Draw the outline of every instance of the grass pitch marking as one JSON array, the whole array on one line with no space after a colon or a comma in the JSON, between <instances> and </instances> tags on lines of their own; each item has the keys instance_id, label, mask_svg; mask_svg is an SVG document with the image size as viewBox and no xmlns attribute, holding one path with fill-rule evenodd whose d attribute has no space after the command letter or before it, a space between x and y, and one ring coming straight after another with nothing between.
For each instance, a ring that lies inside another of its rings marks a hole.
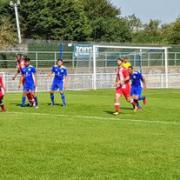
<instances>
[{"instance_id":1,"label":"grass pitch marking","mask_svg":"<svg viewBox=\"0 0 180 180\"><path fill-rule=\"evenodd\" d=\"M91 120L108 121L121 121L126 122L124 121L139 123L143 123L158 124L175 125L180 125L180 122L170 121L152 121L140 119L135 119L121 118L117 118L121 116L118 116L113 118L109 117L93 116L77 115L69 116L71 115L57 114L40 113L33 113L17 112L5 112L9 114L10 114L14 115L12 114L26 115L30 115L30 114L34 116L49 116L53 115L55 117L62 117L74 119L80 119L78 118L90 120L91 118Z\"/></svg>"}]
</instances>

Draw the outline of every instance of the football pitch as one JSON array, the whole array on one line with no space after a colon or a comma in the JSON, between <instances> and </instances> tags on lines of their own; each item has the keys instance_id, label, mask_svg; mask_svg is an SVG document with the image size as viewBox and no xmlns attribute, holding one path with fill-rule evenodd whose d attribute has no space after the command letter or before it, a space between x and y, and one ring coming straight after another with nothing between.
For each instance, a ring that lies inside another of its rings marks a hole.
<instances>
[{"instance_id":1,"label":"football pitch","mask_svg":"<svg viewBox=\"0 0 180 180\"><path fill-rule=\"evenodd\" d=\"M64 109L60 104L61 102L60 95L56 94L56 99L57 105L52 108L49 104L50 101L48 93L39 93L39 109L29 108L21 108L17 105L21 102L21 94L6 94L5 100L8 111L5 113L0 113L0 179L5 180L12 179L33 180L80 179L84 180L89 179L108 179L112 179L125 180L129 179L142 180L151 180L180 179L180 90L147 90L148 104L143 107L143 111L133 112L130 105L123 100L122 103L122 113L117 116L112 116L113 108L113 104L114 90L80 91L70 91L66 92L68 106Z\"/></svg>"}]
</instances>

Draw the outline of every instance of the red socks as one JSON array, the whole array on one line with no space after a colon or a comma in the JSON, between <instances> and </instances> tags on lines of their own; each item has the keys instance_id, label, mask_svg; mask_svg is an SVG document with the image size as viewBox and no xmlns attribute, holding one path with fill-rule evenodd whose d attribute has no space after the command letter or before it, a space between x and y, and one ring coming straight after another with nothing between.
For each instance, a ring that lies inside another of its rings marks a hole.
<instances>
[{"instance_id":1,"label":"red socks","mask_svg":"<svg viewBox=\"0 0 180 180\"><path fill-rule=\"evenodd\" d=\"M120 104L119 103L115 103L114 105L116 113L117 112L121 111L120 110Z\"/></svg>"},{"instance_id":2,"label":"red socks","mask_svg":"<svg viewBox=\"0 0 180 180\"><path fill-rule=\"evenodd\" d=\"M34 95L30 92L31 93L27 93L27 97L29 101L29 102L33 104L35 100L34 99Z\"/></svg>"},{"instance_id":3,"label":"red socks","mask_svg":"<svg viewBox=\"0 0 180 180\"><path fill-rule=\"evenodd\" d=\"M5 105L1 105L2 112L6 112L6 110Z\"/></svg>"}]
</instances>

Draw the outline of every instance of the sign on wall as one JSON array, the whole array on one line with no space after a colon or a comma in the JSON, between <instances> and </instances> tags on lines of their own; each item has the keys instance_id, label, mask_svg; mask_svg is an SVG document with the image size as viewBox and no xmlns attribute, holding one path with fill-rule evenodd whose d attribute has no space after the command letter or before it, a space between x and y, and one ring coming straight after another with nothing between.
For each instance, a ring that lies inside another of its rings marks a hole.
<instances>
[{"instance_id":1,"label":"sign on wall","mask_svg":"<svg viewBox=\"0 0 180 180\"><path fill-rule=\"evenodd\" d=\"M74 57L77 59L84 60L88 60L92 58L93 49L93 45L83 44L78 44L74 45Z\"/></svg>"}]
</instances>

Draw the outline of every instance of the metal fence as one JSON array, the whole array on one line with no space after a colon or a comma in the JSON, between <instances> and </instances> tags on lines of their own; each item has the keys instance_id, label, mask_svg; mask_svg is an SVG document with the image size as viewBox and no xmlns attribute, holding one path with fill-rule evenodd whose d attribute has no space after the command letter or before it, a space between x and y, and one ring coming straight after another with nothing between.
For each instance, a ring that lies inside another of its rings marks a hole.
<instances>
[{"instance_id":1,"label":"metal fence","mask_svg":"<svg viewBox=\"0 0 180 180\"><path fill-rule=\"evenodd\" d=\"M93 84L93 74L69 74L68 86L67 90L82 90L93 89L94 85ZM97 80L96 85L97 89L104 89L113 88L114 80L115 82L115 73L98 73L97 76ZM144 76L147 82L147 87L150 88L166 88L165 79L166 78L165 74L144 74ZM12 80L13 75L11 75L5 74L5 80L6 88L7 92L22 92L22 89L18 89L18 85L19 79L18 77L16 81ZM39 74L38 77L38 84L37 91L42 92L48 92L50 89L52 81L52 79L48 80L46 80L47 75ZM176 73L174 74L169 74L169 88L180 88L180 73Z\"/></svg>"},{"instance_id":2,"label":"metal fence","mask_svg":"<svg viewBox=\"0 0 180 180\"><path fill-rule=\"evenodd\" d=\"M96 60L98 68L99 67L111 67L115 65L115 61L117 57L128 56L130 61L133 66L140 66L138 65L150 67L153 66L163 66L165 62L164 61L164 52L142 52L141 54L138 52L130 52L132 53L126 52L110 52L106 51L104 52L100 52L98 53L98 57ZM60 53L57 51L52 52L52 51L30 51L23 54L27 55L30 58L33 65L37 68L45 68L50 66L53 65L60 56ZM66 66L74 68L79 67L86 67L90 68L92 67L93 55L91 54L88 59L83 59L76 57L75 59L73 56L73 52L64 52L64 57L63 57L66 63ZM15 68L16 64L15 57L18 52L6 51L5 52L1 51L0 52L0 68ZM180 52L168 52L168 65L171 66L180 66Z\"/></svg>"},{"instance_id":3,"label":"metal fence","mask_svg":"<svg viewBox=\"0 0 180 180\"><path fill-rule=\"evenodd\" d=\"M63 58L65 62L65 66L68 68L69 74L69 82L68 89L73 90L89 89L112 88L113 83L115 79L116 58L121 57L127 56L130 62L137 70L141 70L147 80L147 86L150 88L180 88L180 52L173 52L167 49L169 47L157 47L117 46L90 45L92 46L78 46L77 52L75 47L73 51L63 52ZM51 84L51 80L46 80L47 73L56 62L56 61L60 56L60 51L29 51L25 52L13 51L0 51L0 72L5 72L5 79L8 92L15 92L22 91L17 88L18 80L14 81L12 79L13 74L15 74L16 61L15 60L16 53L20 53L25 54L31 59L31 63L38 69L38 91L49 91Z\"/></svg>"}]
</instances>

